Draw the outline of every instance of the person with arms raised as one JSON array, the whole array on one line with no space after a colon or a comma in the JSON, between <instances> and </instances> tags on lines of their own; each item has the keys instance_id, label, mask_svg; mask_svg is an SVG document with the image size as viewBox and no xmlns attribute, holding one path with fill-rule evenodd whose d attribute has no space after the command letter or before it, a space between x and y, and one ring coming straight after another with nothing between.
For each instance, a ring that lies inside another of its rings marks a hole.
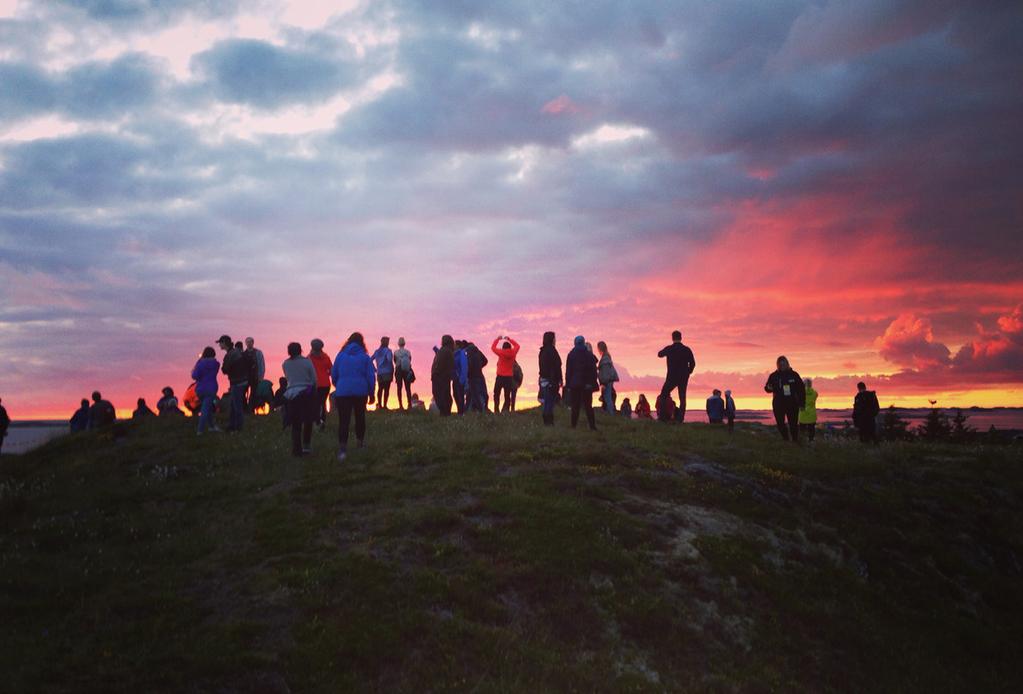
<instances>
[{"instance_id":1,"label":"person with arms raised","mask_svg":"<svg viewBox=\"0 0 1023 694\"><path fill-rule=\"evenodd\" d=\"M499 336L492 342L492 352L498 357L494 393L494 413L510 411L511 394L514 389L514 366L517 354L520 348L519 343L507 336ZM502 410L501 397L502 391L506 397Z\"/></svg>"},{"instance_id":2,"label":"person with arms raised","mask_svg":"<svg viewBox=\"0 0 1023 694\"><path fill-rule=\"evenodd\" d=\"M221 431L217 427L214 420L214 407L218 392L218 376L220 365L216 358L215 350L207 345L192 370L191 376L195 383L195 392L200 401L197 434L201 435L207 431Z\"/></svg>"},{"instance_id":3,"label":"person with arms raised","mask_svg":"<svg viewBox=\"0 0 1023 694\"><path fill-rule=\"evenodd\" d=\"M686 410L686 393L689 379L695 368L695 360L692 350L682 343L682 332L676 329L672 334L672 344L658 352L658 357L667 359L667 371L666 378L660 395L669 397L672 390L677 388L680 401L676 412L676 416L679 422L684 422Z\"/></svg>"},{"instance_id":4,"label":"person with arms raised","mask_svg":"<svg viewBox=\"0 0 1023 694\"><path fill-rule=\"evenodd\" d=\"M363 448L366 434L366 414L367 404L373 403L376 374L373 361L368 354L362 334L354 331L335 357L331 376L335 387L334 398L334 406L339 416L339 444L338 461L342 462L346 459L352 416L355 420L355 431L358 447Z\"/></svg>"},{"instance_id":5,"label":"person with arms raised","mask_svg":"<svg viewBox=\"0 0 1023 694\"><path fill-rule=\"evenodd\" d=\"M598 388L597 371L597 360L591 351L587 349L585 340L583 336L577 336L574 342L575 346L569 353L566 360L565 380L571 394L571 428L576 428L578 421L580 409L584 409L591 430L596 431L595 419L592 402L592 394Z\"/></svg>"},{"instance_id":6,"label":"person with arms raised","mask_svg":"<svg viewBox=\"0 0 1023 694\"><path fill-rule=\"evenodd\" d=\"M392 351L389 347L389 336L381 337L380 347L373 353L372 358L376 369L377 379L377 401L379 409L388 410L389 394L394 372L394 356Z\"/></svg>"},{"instance_id":7,"label":"person with arms raised","mask_svg":"<svg viewBox=\"0 0 1023 694\"><path fill-rule=\"evenodd\" d=\"M778 430L784 440L799 443L798 413L805 401L805 390L803 382L798 373L792 369L787 358L780 355L776 361L777 369L768 376L764 391L772 394L772 407Z\"/></svg>"}]
</instances>

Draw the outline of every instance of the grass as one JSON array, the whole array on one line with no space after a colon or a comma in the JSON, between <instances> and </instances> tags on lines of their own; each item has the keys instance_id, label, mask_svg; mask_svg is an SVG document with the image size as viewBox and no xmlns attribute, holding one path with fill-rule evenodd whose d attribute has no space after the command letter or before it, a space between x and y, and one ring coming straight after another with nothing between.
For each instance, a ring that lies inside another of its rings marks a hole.
<instances>
[{"instance_id":1,"label":"grass","mask_svg":"<svg viewBox=\"0 0 1023 694\"><path fill-rule=\"evenodd\" d=\"M334 459L334 431L316 435L314 456L295 461L276 417L249 420L243 434L196 437L189 421L155 421L129 428L123 439L97 433L63 438L24 456L2 458L0 479L0 669L10 691L678 691L1010 691L1023 687L1017 664L1023 653L1023 478L1019 447L959 447L900 442L869 449L844 440L795 449L759 426L740 427L734 435L700 424L682 427L603 418L600 433L568 430L563 412L555 429L543 428L536 413L441 420L422 414L370 414L368 445L340 466Z\"/></svg>"}]
</instances>

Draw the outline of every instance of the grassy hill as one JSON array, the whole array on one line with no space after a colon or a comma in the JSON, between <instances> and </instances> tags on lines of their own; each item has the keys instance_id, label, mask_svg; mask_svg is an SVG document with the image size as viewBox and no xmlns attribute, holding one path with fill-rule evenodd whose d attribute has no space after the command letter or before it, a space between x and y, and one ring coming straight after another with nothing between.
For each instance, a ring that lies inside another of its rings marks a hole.
<instances>
[{"instance_id":1,"label":"grassy hill","mask_svg":"<svg viewBox=\"0 0 1023 694\"><path fill-rule=\"evenodd\" d=\"M848 441L796 449L759 426L742 427L731 438L721 429L602 419L600 434L569 430L562 411L556 429L544 429L537 414L439 419L424 415L370 414L368 446L340 466L334 459L336 423L314 439L315 455L296 461L276 417L248 422L243 434L196 437L189 421L151 421L116 441L108 434L71 436L0 464L0 663L4 690L181 691L542 691L752 691L811 690L1020 691L1023 638L1023 477L1019 447L958 447L908 443L867 449Z\"/></svg>"}]
</instances>

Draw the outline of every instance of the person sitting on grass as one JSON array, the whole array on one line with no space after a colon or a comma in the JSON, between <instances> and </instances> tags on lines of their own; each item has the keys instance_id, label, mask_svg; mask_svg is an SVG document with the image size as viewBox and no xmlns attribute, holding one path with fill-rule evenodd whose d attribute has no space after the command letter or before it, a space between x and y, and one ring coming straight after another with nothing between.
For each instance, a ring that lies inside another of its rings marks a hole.
<instances>
[{"instance_id":1,"label":"person sitting on grass","mask_svg":"<svg viewBox=\"0 0 1023 694\"><path fill-rule=\"evenodd\" d=\"M104 399L99 391L93 391L92 396L93 404L90 408L89 421L88 429L92 430L103 429L112 426L116 420L116 411L113 405L108 401Z\"/></svg>"},{"instance_id":2,"label":"person sitting on grass","mask_svg":"<svg viewBox=\"0 0 1023 694\"><path fill-rule=\"evenodd\" d=\"M673 398L669 395L662 393L658 398L655 404L657 416L657 420L666 423L670 423L674 421L677 408Z\"/></svg>"},{"instance_id":3,"label":"person sitting on grass","mask_svg":"<svg viewBox=\"0 0 1023 694\"><path fill-rule=\"evenodd\" d=\"M184 412L180 409L178 400L172 388L168 386L162 389L162 396L157 405L157 411L160 416L184 416Z\"/></svg>"},{"instance_id":4,"label":"person sitting on grass","mask_svg":"<svg viewBox=\"0 0 1023 694\"><path fill-rule=\"evenodd\" d=\"M635 412L637 419L652 419L652 414L650 405L645 395L646 394L640 394L635 408Z\"/></svg>"},{"instance_id":5,"label":"person sitting on grass","mask_svg":"<svg viewBox=\"0 0 1023 694\"><path fill-rule=\"evenodd\" d=\"M70 420L70 433L74 434L85 431L88 427L89 421L89 401L83 398L80 403L80 407L73 415Z\"/></svg>"},{"instance_id":6,"label":"person sitting on grass","mask_svg":"<svg viewBox=\"0 0 1023 694\"><path fill-rule=\"evenodd\" d=\"M353 332L335 358L331 376L335 387L334 398L334 405L339 417L339 452L337 458L340 463L346 459L351 420L353 415L355 419L355 431L358 447L363 448L366 432L366 406L374 401L374 386L376 378L373 361L368 354L362 334L358 332Z\"/></svg>"},{"instance_id":7,"label":"person sitting on grass","mask_svg":"<svg viewBox=\"0 0 1023 694\"><path fill-rule=\"evenodd\" d=\"M708 415L709 423L714 424L719 424L723 423L725 415L725 403L722 397L720 389L714 389L711 396L706 400L706 410Z\"/></svg>"},{"instance_id":8,"label":"person sitting on grass","mask_svg":"<svg viewBox=\"0 0 1023 694\"><path fill-rule=\"evenodd\" d=\"M631 419L632 415L632 408L630 400L628 397L623 399L620 409L620 415L627 419Z\"/></svg>"},{"instance_id":9,"label":"person sitting on grass","mask_svg":"<svg viewBox=\"0 0 1023 694\"><path fill-rule=\"evenodd\" d=\"M156 415L147 404L144 398L139 398L137 401L137 406L132 415L132 421L140 421Z\"/></svg>"},{"instance_id":10,"label":"person sitting on grass","mask_svg":"<svg viewBox=\"0 0 1023 694\"><path fill-rule=\"evenodd\" d=\"M426 409L425 403L420 399L418 393L413 393L409 402L409 409L417 411L425 411Z\"/></svg>"}]
</instances>

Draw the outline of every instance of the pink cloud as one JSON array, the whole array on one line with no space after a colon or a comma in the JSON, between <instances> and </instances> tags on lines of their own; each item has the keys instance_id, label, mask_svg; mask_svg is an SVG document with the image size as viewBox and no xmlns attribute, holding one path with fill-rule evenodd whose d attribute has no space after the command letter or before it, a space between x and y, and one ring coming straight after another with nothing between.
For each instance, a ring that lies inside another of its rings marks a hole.
<instances>
[{"instance_id":1,"label":"pink cloud","mask_svg":"<svg viewBox=\"0 0 1023 694\"><path fill-rule=\"evenodd\" d=\"M582 110L580 106L573 102L571 98L563 94L549 101L542 107L542 112L551 115L572 115L580 113Z\"/></svg>"}]
</instances>

